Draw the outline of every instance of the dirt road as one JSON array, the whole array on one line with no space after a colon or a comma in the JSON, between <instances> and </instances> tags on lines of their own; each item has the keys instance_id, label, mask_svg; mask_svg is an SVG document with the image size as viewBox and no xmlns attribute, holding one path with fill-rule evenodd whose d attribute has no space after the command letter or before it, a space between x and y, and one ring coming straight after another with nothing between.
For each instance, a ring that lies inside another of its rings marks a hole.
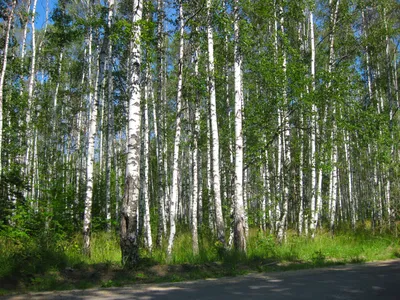
<instances>
[{"instance_id":1,"label":"dirt road","mask_svg":"<svg viewBox=\"0 0 400 300\"><path fill-rule=\"evenodd\" d=\"M212 279L189 282L163 284L137 285L120 288L78 290L58 292L49 292L3 297L1 299L17 300L22 299L134 299L142 300L161 299L174 299L178 300L185 299L209 299L226 300L263 299L273 300L280 299L351 299L369 300L376 299L400 300L400 260L369 263L361 265L351 265L321 269L268 273L251 274L239 277Z\"/></svg>"}]
</instances>

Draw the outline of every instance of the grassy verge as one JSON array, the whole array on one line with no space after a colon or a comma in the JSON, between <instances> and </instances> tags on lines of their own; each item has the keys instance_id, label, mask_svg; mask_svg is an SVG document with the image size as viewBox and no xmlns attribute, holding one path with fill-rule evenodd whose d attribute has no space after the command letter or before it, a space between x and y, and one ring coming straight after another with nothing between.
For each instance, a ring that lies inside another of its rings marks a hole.
<instances>
[{"instance_id":1,"label":"grassy verge","mask_svg":"<svg viewBox=\"0 0 400 300\"><path fill-rule=\"evenodd\" d=\"M314 240L289 234L286 244L278 245L273 237L252 229L248 242L248 252L246 256L232 251L225 250L217 243L213 244L209 238L202 238L199 256L194 256L191 250L191 238L188 232L180 233L176 239L172 261L166 264L165 249L156 249L151 253L141 252L142 262L135 270L124 270L120 263L121 257L117 235L107 233L94 233L92 240L92 254L90 258L82 255L81 235L77 235L68 239L64 238L59 240L33 239L26 236L10 237L0 236L0 294L15 292L40 291L46 290L81 289L99 286L106 287L137 283L168 282L199 279L210 277L233 276L253 272L264 272L311 268L341 264L390 259L400 257L400 240L389 235L373 235L366 231L355 234L341 233L332 238L328 233L320 232Z\"/></svg>"}]
</instances>

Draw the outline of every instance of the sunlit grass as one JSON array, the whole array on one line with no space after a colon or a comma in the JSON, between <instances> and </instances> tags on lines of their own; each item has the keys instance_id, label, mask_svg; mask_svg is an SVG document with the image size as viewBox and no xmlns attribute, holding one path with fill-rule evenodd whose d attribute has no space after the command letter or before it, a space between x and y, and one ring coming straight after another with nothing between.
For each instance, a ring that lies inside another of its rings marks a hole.
<instances>
[{"instance_id":1,"label":"sunlit grass","mask_svg":"<svg viewBox=\"0 0 400 300\"><path fill-rule=\"evenodd\" d=\"M121 252L119 244L118 236L114 233L106 232L97 232L92 234L91 239L91 253L90 257L83 255L83 239L81 235L77 234L72 238L68 241L63 243L65 253L68 258L69 263L72 265L85 263L86 264L97 264L101 263L112 264L120 264L121 260Z\"/></svg>"},{"instance_id":2,"label":"sunlit grass","mask_svg":"<svg viewBox=\"0 0 400 300\"><path fill-rule=\"evenodd\" d=\"M135 281L146 282L193 279L214 276L239 275L247 272L285 270L325 266L334 264L355 263L396 258L400 257L400 239L389 235L375 235L366 230L355 233L349 232L339 232L333 238L329 232L320 231L314 239L298 236L293 232L289 232L285 243L279 245L273 235L252 228L249 233L246 255L224 248L210 233L200 235L199 241L200 251L198 255L192 253L192 238L189 230L179 230L176 236L171 261L166 258L166 237L161 248L154 247L151 252L141 248L142 266L128 276L121 264L121 254L118 235L116 233L96 232L91 235L91 257L83 256L81 234L74 235L69 238L43 240L25 236L11 238L0 235L0 279L5 282L18 280L18 285L10 289L29 290L42 290L91 287L95 285L102 286L112 286ZM115 278L102 281L101 275L99 279L81 280L77 283L72 283L65 280L65 269L95 274L110 270L116 274ZM188 266L183 268L173 268L164 277L147 271L150 266L165 265ZM4 294L4 287L0 286L0 291ZM180 270L175 275L174 270Z\"/></svg>"},{"instance_id":3,"label":"sunlit grass","mask_svg":"<svg viewBox=\"0 0 400 300\"><path fill-rule=\"evenodd\" d=\"M299 237L294 234L290 234L286 242L281 245L276 244L275 239L268 235L259 234L256 236L251 236L249 242L250 246L248 255L251 257L274 258L278 260L292 260L312 262L315 261L316 256L323 257L325 261L339 262L341 261L346 263L351 262L371 261L395 258L400 245L400 240L389 235L374 235L365 232L356 234L350 233L342 233L332 237L330 233L326 232L319 232L314 239L306 237Z\"/></svg>"},{"instance_id":4,"label":"sunlit grass","mask_svg":"<svg viewBox=\"0 0 400 300\"><path fill-rule=\"evenodd\" d=\"M318 255L328 261L341 261L345 262L358 261L370 261L396 258L400 249L400 240L388 235L374 235L365 232L357 234L349 233L343 233L332 237L329 232L319 232L314 239L307 237L300 237L293 233L289 232L286 242L280 245L272 235L253 229L249 233L246 256L234 256L231 250L223 249L222 245L207 236L200 238L200 251L199 255L194 255L192 249L192 240L190 232L179 232L176 237L174 243L172 259L168 260L166 254L166 240L161 249L155 247L151 252L141 249L141 256L152 260L153 263L162 264L198 264L236 259L243 261L257 259L268 259L280 261L298 261L313 262ZM82 264L107 264L120 265L121 259L121 254L118 235L113 233L97 232L92 235L91 242L91 256L87 257L82 254L82 236L78 234L64 244L64 251L68 264L72 266Z\"/></svg>"}]
</instances>

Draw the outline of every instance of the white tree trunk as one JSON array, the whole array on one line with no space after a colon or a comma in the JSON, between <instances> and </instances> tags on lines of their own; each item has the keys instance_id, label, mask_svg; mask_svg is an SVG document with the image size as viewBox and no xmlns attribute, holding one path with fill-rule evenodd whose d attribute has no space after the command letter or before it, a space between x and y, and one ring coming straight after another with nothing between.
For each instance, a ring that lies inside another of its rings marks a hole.
<instances>
[{"instance_id":1,"label":"white tree trunk","mask_svg":"<svg viewBox=\"0 0 400 300\"><path fill-rule=\"evenodd\" d=\"M333 167L331 175L331 185L330 220L330 227L332 235L334 234L336 214L336 209L338 201L338 169L337 165L338 159L337 134L337 105L335 101L332 104L333 109L332 111L333 119L331 139L333 144L332 149L332 155L331 162ZM333 69L334 62L335 56L334 52L335 34L338 12L339 8L340 0L336 1L335 9L331 11L330 19L331 21L332 30L330 34L329 62L328 69L328 73L331 74ZM328 84L328 88L330 88L332 83L330 79ZM332 9L333 0L330 0L330 6Z\"/></svg>"},{"instance_id":2,"label":"white tree trunk","mask_svg":"<svg viewBox=\"0 0 400 300\"><path fill-rule=\"evenodd\" d=\"M244 169L243 176L243 197L244 217L245 235L247 238L249 230L248 223L248 188L247 190L248 184L248 177L249 169L247 168L242 168ZM243 101L242 104L242 125L244 120L245 120L243 112ZM245 138L243 141L243 150L242 150L244 153L244 146L246 143Z\"/></svg>"},{"instance_id":3,"label":"white tree trunk","mask_svg":"<svg viewBox=\"0 0 400 300\"><path fill-rule=\"evenodd\" d=\"M106 140L107 144L106 157L106 207L105 211L106 219L106 229L108 232L111 231L111 158L115 155L114 148L114 115L113 92L113 77L112 72L113 68L112 63L112 43L108 42L109 36L107 36L107 53L106 63L107 67L107 103L105 100L103 104L107 104L107 127ZM108 35L110 32L113 18L114 8L114 0L108 0L108 10L107 23Z\"/></svg>"},{"instance_id":4,"label":"white tree trunk","mask_svg":"<svg viewBox=\"0 0 400 300\"><path fill-rule=\"evenodd\" d=\"M392 68L390 52L390 39L388 33L388 28L386 8L384 6L383 11L383 16L385 29L386 33L385 37L386 45L385 53L386 57L387 86L387 94L389 110L389 130L392 140L394 140L393 131L393 122L394 112L393 108L397 105L397 100L394 104L392 85L393 84L392 77ZM391 214L392 216L391 207L391 171L392 167L389 165L386 169L385 196L387 212L387 217L388 227L391 228ZM393 161L395 161L394 150L394 142L391 146L390 155ZM398 94L397 89L394 93Z\"/></svg>"},{"instance_id":5,"label":"white tree trunk","mask_svg":"<svg viewBox=\"0 0 400 300\"><path fill-rule=\"evenodd\" d=\"M212 147L212 156L213 186L215 210L217 234L217 239L225 246L225 229L222 211L221 190L220 168L219 161L219 137L217 117L216 97L214 71L214 52L213 31L211 23L211 0L207 0L207 13L208 17L207 28L208 54L209 87L210 97L210 113L211 125Z\"/></svg>"},{"instance_id":6,"label":"white tree trunk","mask_svg":"<svg viewBox=\"0 0 400 300\"><path fill-rule=\"evenodd\" d=\"M54 91L53 100L52 123L53 127L52 128L52 136L51 136L53 144L53 163L52 170L53 178L56 179L57 169L57 155L59 145L58 144L58 134L57 130L58 122L58 98L60 86L60 78L62 73L63 55L63 51L61 51L59 55L58 68L58 77L56 77L56 86ZM46 210L49 215L51 202L48 199ZM46 223L45 227L48 228L49 224L49 218L46 218Z\"/></svg>"},{"instance_id":7,"label":"white tree trunk","mask_svg":"<svg viewBox=\"0 0 400 300\"><path fill-rule=\"evenodd\" d=\"M157 246L161 248L163 237L167 230L166 225L165 207L164 196L163 194L165 193L163 186L163 179L161 178L163 169L163 159L160 155L160 140L158 126L158 122L156 110L156 102L153 96L153 109L152 113L153 115L154 131L154 135L156 139L156 154L158 166L159 185L158 204L159 205L158 210L159 214L157 238Z\"/></svg>"},{"instance_id":8,"label":"white tree trunk","mask_svg":"<svg viewBox=\"0 0 400 300\"><path fill-rule=\"evenodd\" d=\"M206 121L207 127L207 180L208 202L208 206L209 212L208 219L209 227L212 233L215 233L215 212L214 207L215 207L213 199L213 190L212 165L212 161L211 140L211 128L209 120Z\"/></svg>"},{"instance_id":9,"label":"white tree trunk","mask_svg":"<svg viewBox=\"0 0 400 300\"><path fill-rule=\"evenodd\" d=\"M276 169L277 185L276 183L277 199L274 203L274 220L275 222L274 227L275 231L278 231L281 225L280 219L281 215L280 203L282 202L283 193L282 189L283 185L282 170L282 145L283 141L282 138L283 134L278 134L277 143L277 150ZM276 2L275 0L274 7L274 63L278 65L278 20L276 8ZM278 128L281 128L282 124L282 112L280 107L278 106L277 112L277 116L278 120L277 119Z\"/></svg>"},{"instance_id":10,"label":"white tree trunk","mask_svg":"<svg viewBox=\"0 0 400 300\"><path fill-rule=\"evenodd\" d=\"M118 156L120 152L121 146L120 141L118 142L114 141L115 148L114 157L115 177L116 175L115 182L115 220L118 221L120 220L120 201L122 198L120 184L120 179L122 175L121 169L118 164Z\"/></svg>"},{"instance_id":11,"label":"white tree trunk","mask_svg":"<svg viewBox=\"0 0 400 300\"><path fill-rule=\"evenodd\" d=\"M199 98L200 97L196 96L195 111L195 117L194 121L195 125L194 128L193 151L192 155L193 169L193 179L192 202L192 222L191 226L192 230L192 246L194 255L198 255L199 251L198 238L198 207L199 195L198 190L199 183L198 156L198 142L200 131L200 121ZM197 79L199 75L198 66L199 48L196 48L195 55L195 76Z\"/></svg>"},{"instance_id":12,"label":"white tree trunk","mask_svg":"<svg viewBox=\"0 0 400 300\"><path fill-rule=\"evenodd\" d=\"M103 151L104 145L103 146L104 134L104 125L105 121L104 117L105 109L105 103L104 98L105 100L105 94L104 90L101 90L98 98L100 114L97 132L98 130L98 140L99 144L98 148L99 152L98 171L97 172L99 176L99 178L103 179L103 157L104 149ZM101 85L103 84L102 82Z\"/></svg>"},{"instance_id":13,"label":"white tree trunk","mask_svg":"<svg viewBox=\"0 0 400 300\"><path fill-rule=\"evenodd\" d=\"M400 94L398 81L397 64L397 51L394 51L393 56L393 73L394 71L393 79L393 83L395 94L396 100L395 105L400 106Z\"/></svg>"},{"instance_id":14,"label":"white tree trunk","mask_svg":"<svg viewBox=\"0 0 400 300\"><path fill-rule=\"evenodd\" d=\"M176 113L176 128L174 146L173 166L172 185L172 192L170 200L170 231L168 243L167 254L168 259L172 259L172 250L175 236L176 232L176 213L179 195L178 186L179 160L180 149L181 129L181 115L182 97L183 75L183 61L184 39L184 24L183 13L182 0L179 0L179 13L180 35L179 53L178 72L177 102L176 105L177 106Z\"/></svg>"},{"instance_id":15,"label":"white tree trunk","mask_svg":"<svg viewBox=\"0 0 400 300\"><path fill-rule=\"evenodd\" d=\"M347 160L348 172L348 186L349 198L349 202L351 217L351 222L353 230L355 230L356 226L357 215L356 208L356 199L353 195L353 168L351 158L351 150L350 139L349 137L350 133L345 131L344 133L345 137L345 155Z\"/></svg>"},{"instance_id":16,"label":"white tree trunk","mask_svg":"<svg viewBox=\"0 0 400 300\"><path fill-rule=\"evenodd\" d=\"M39 202L37 197L37 193L38 175L38 154L37 156L38 148L38 132L36 129L34 132L33 159L33 170L32 179L31 196L32 200L31 205L35 213L38 213L39 209Z\"/></svg>"},{"instance_id":17,"label":"white tree trunk","mask_svg":"<svg viewBox=\"0 0 400 300\"><path fill-rule=\"evenodd\" d=\"M164 191L163 198L165 210L166 212L163 225L165 229L165 234L167 234L167 221L170 217L167 213L167 209L169 214L170 210L170 205L171 193L169 179L169 169L170 163L169 158L167 136L167 117L165 112L163 118L163 141L162 148L164 183ZM161 91L162 107L167 110L167 71L166 73L167 68L167 64L166 60L164 56L164 48L162 48L161 56L162 54L161 64L162 68L161 72L162 78ZM162 15L164 19L165 13L163 10ZM160 35L164 36L163 30Z\"/></svg>"},{"instance_id":18,"label":"white tree trunk","mask_svg":"<svg viewBox=\"0 0 400 300\"><path fill-rule=\"evenodd\" d=\"M94 167L94 157L96 133L98 102L98 84L100 73L99 68L95 67L95 74L93 79L93 69L92 62L97 60L92 60L92 44L93 34L91 26L89 29L88 48L88 57L89 63L88 78L90 87L89 98L90 103L89 106L90 116L89 123L88 142L86 168L86 194L85 201L83 230L84 240L84 253L90 256L91 247L90 246L90 240L92 216L91 215L93 196L93 185L94 177L93 173Z\"/></svg>"},{"instance_id":19,"label":"white tree trunk","mask_svg":"<svg viewBox=\"0 0 400 300\"><path fill-rule=\"evenodd\" d=\"M300 146L299 167L299 195L300 207L298 217L298 232L300 236L301 236L303 232L304 219L304 197L303 190L304 192L303 179L303 175L304 177L303 170L304 149L303 140L303 133L301 129L300 130ZM304 117L301 113L300 117L300 121ZM302 127L302 120L299 126Z\"/></svg>"},{"instance_id":20,"label":"white tree trunk","mask_svg":"<svg viewBox=\"0 0 400 300\"><path fill-rule=\"evenodd\" d=\"M266 216L267 210L266 212L267 204L269 201L270 196L269 191L269 182L268 161L268 153L266 149L264 158L265 160L264 164L261 167L261 171L263 182L263 195L261 205L261 229L265 232L267 228L266 223L267 225L267 220Z\"/></svg>"},{"instance_id":21,"label":"white tree trunk","mask_svg":"<svg viewBox=\"0 0 400 300\"><path fill-rule=\"evenodd\" d=\"M110 232L111 228L111 160L114 155L114 129L113 131L114 123L113 116L114 112L113 108L112 85L112 79L108 75L108 87L107 91L108 95L108 99L107 103L108 109L107 116L108 114L107 123L106 144L107 148L105 156L106 164L106 179L105 177L106 185L106 205L105 209L106 223L106 231Z\"/></svg>"},{"instance_id":22,"label":"white tree trunk","mask_svg":"<svg viewBox=\"0 0 400 300\"><path fill-rule=\"evenodd\" d=\"M142 14L143 4L142 0L134 0L132 10L132 31L130 43L129 80L130 88L128 114L128 143L127 147L128 149L126 166L125 189L125 193L121 209L121 227L120 231L121 239L122 264L127 267L131 268L137 265L139 259L138 238L137 234L138 224L138 211L140 180L140 131L141 119L140 104L141 100L140 83L141 48L140 44L141 34L141 28L139 23L142 19Z\"/></svg>"},{"instance_id":23,"label":"white tree trunk","mask_svg":"<svg viewBox=\"0 0 400 300\"><path fill-rule=\"evenodd\" d=\"M162 245L164 237L167 231L167 222L165 204L166 206L166 190L167 174L164 169L164 164L167 161L166 152L164 156L162 146L164 142L166 145L166 140L163 140L161 136L162 126L158 127L159 121L161 123L163 119L162 114L163 109L160 109L160 117L158 118L156 107L156 99L153 98L153 109L154 129L154 133L156 140L156 154L157 160L158 182L159 185L157 194L158 198L158 218L159 216L157 234L157 245L160 249ZM166 109L164 102L165 102L164 97L165 84L164 75L164 0L157 0L157 38L158 64L157 68L158 74L158 92L157 96L158 106Z\"/></svg>"},{"instance_id":24,"label":"white tree trunk","mask_svg":"<svg viewBox=\"0 0 400 300\"><path fill-rule=\"evenodd\" d=\"M150 159L149 152L149 117L150 115L148 107L149 97L149 90L150 78L147 73L145 84L146 84L144 94L145 94L144 113L144 126L143 131L144 139L143 143L144 147L143 152L143 162L144 174L143 191L142 191L144 198L144 224L145 242L145 246L147 250L151 251L153 246L152 243L152 238L150 220L150 207L149 200L150 202L149 187L149 179L150 175L149 164Z\"/></svg>"},{"instance_id":25,"label":"white tree trunk","mask_svg":"<svg viewBox=\"0 0 400 300\"><path fill-rule=\"evenodd\" d=\"M28 17L30 12L31 4L31 0L28 0L26 4L26 16L24 16L24 23L22 39L21 44L21 72L24 72L25 62L26 49L26 45L28 29L29 18ZM21 74L21 81L20 96L22 96L23 92L24 86L23 82L24 80L23 76Z\"/></svg>"},{"instance_id":26,"label":"white tree trunk","mask_svg":"<svg viewBox=\"0 0 400 300\"><path fill-rule=\"evenodd\" d=\"M81 177L83 162L83 157L87 155L83 155L84 151L82 151L81 140L81 133L83 128L84 120L84 114L82 111L82 104L84 100L82 96L79 104L80 109L77 115L77 129L76 146L77 152L76 157L77 155L76 162L76 179L75 198L74 203L75 201L75 219L78 219L78 209L80 200L81 188ZM81 82L81 86L83 86L85 79L85 72L82 72ZM86 55L86 49L85 47L83 56L86 60L87 53Z\"/></svg>"},{"instance_id":27,"label":"white tree trunk","mask_svg":"<svg viewBox=\"0 0 400 300\"><path fill-rule=\"evenodd\" d=\"M334 143L332 153L332 159L331 159L333 166L331 181L332 181L331 187L331 191L330 212L330 229L333 236L335 228L336 211L338 200L338 177L337 156L337 146L335 141ZM336 138L336 130L333 130L333 132L332 136ZM333 112L335 116L335 109ZM334 126L336 126L335 123Z\"/></svg>"},{"instance_id":28,"label":"white tree trunk","mask_svg":"<svg viewBox=\"0 0 400 300\"><path fill-rule=\"evenodd\" d=\"M234 241L235 249L242 252L246 252L247 244L246 246L245 214L243 202L243 140L242 117L242 103L243 99L242 80L242 58L239 47L239 4L238 0L234 0L234 76L235 98L235 183L234 206Z\"/></svg>"},{"instance_id":29,"label":"white tree trunk","mask_svg":"<svg viewBox=\"0 0 400 300\"><path fill-rule=\"evenodd\" d=\"M2 164L1 160L2 154L2 150L3 128L3 92L4 82L7 65L7 60L9 44L9 40L11 31L11 27L13 22L14 12L17 0L14 0L12 3L11 9L8 15L8 21L6 26L5 37L5 44L3 49L3 53L2 66L0 76L0 176L2 173Z\"/></svg>"},{"instance_id":30,"label":"white tree trunk","mask_svg":"<svg viewBox=\"0 0 400 300\"><path fill-rule=\"evenodd\" d=\"M202 227L201 226L203 223L203 196L204 192L203 189L204 185L202 184L203 176L202 178L202 173L203 172L199 171L198 176L198 187L199 185L198 194L198 226ZM198 155L198 165L200 169L202 165L202 156L200 152Z\"/></svg>"},{"instance_id":31,"label":"white tree trunk","mask_svg":"<svg viewBox=\"0 0 400 300\"><path fill-rule=\"evenodd\" d=\"M287 74L286 76L287 65L286 52L283 48L282 55L282 68L284 76L284 80L282 86L283 92L282 90L283 104L284 108L282 111L282 122L283 127L282 136L282 148L283 160L284 164L282 169L283 173L281 176L281 179L283 184L282 207L282 214L280 222L279 227L277 227L278 232L277 235L278 241L281 242L286 239L286 230L287 224L288 206L289 194L290 174L291 154L290 141L290 136L291 134L289 121L288 102L286 89L287 81ZM280 22L280 26L281 32L284 37L285 33L283 14L283 8L281 7L279 8L281 17Z\"/></svg>"},{"instance_id":32,"label":"white tree trunk","mask_svg":"<svg viewBox=\"0 0 400 300\"><path fill-rule=\"evenodd\" d=\"M35 82L36 74L36 35L35 24L36 8L37 0L33 0L33 5L31 13L31 38L32 50L30 71L29 75L28 88L28 108L26 113L27 139L27 147L24 164L25 166L25 175L28 179L28 183L32 184L31 179L31 167L30 163L31 159L33 140L33 136L32 123L31 125L33 106L32 108L34 86ZM25 197L27 197L29 193L25 192Z\"/></svg>"},{"instance_id":33,"label":"white tree trunk","mask_svg":"<svg viewBox=\"0 0 400 300\"><path fill-rule=\"evenodd\" d=\"M319 213L318 209L317 200L320 193L319 186L317 183L317 174L316 149L316 134L318 129L317 118L317 108L315 102L312 103L311 118L311 135L310 139L311 147L310 159L311 171L311 187L312 191L311 206L311 221L310 225L311 237L314 238L315 234L316 227L318 223L318 217ZM313 13L310 9L309 17L310 21L310 35L311 57L311 66L312 88L312 92L315 92L315 42L314 33L314 22Z\"/></svg>"}]
</instances>

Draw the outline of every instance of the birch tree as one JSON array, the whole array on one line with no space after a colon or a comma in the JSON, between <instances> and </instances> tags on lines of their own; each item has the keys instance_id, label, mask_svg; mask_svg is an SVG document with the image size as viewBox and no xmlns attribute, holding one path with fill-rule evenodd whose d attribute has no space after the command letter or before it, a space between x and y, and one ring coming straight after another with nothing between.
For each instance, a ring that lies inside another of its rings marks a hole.
<instances>
[{"instance_id":1,"label":"birch tree","mask_svg":"<svg viewBox=\"0 0 400 300\"><path fill-rule=\"evenodd\" d=\"M33 96L34 88L36 77L36 36L35 21L37 0L33 0L33 4L31 12L31 21L30 19L31 27L31 47L32 49L30 70L29 74L28 87L28 106L26 115L27 133L27 144L26 153L24 161L25 167L25 175L28 181L32 186L32 182L31 173L32 172L31 165L31 159L33 143L33 133L31 121L32 121L33 103ZM25 192L25 198L29 195Z\"/></svg>"},{"instance_id":2,"label":"birch tree","mask_svg":"<svg viewBox=\"0 0 400 300\"><path fill-rule=\"evenodd\" d=\"M14 11L16 6L16 0L13 0L7 18L7 23L5 33L5 44L3 49L2 66L0 76L0 176L3 170L2 167L2 150L3 130L3 94L4 84L6 72L8 58L8 54L9 42L14 15Z\"/></svg>"},{"instance_id":3,"label":"birch tree","mask_svg":"<svg viewBox=\"0 0 400 300\"><path fill-rule=\"evenodd\" d=\"M128 137L126 170L125 181L125 192L121 207L121 218L120 241L122 256L122 263L126 268L131 268L137 265L139 261L138 223L137 218L139 198L140 178L140 127L141 121L140 104L141 100L140 81L141 53L141 48L140 43L141 33L140 22L142 19L143 0L134 0L132 8L132 29L130 43L129 72L129 86L128 129Z\"/></svg>"},{"instance_id":4,"label":"birch tree","mask_svg":"<svg viewBox=\"0 0 400 300\"><path fill-rule=\"evenodd\" d=\"M282 55L282 70L283 74L282 91L283 109L281 110L280 123L283 128L280 139L281 143L279 151L282 151L282 157L283 165L281 169L280 179L282 182L283 189L281 189L282 195L282 211L277 227L277 235L278 241L282 242L286 236L288 210L290 175L291 153L290 139L291 133L289 121L288 103L287 94L287 64L286 51L283 46ZM280 5L279 9L280 15L280 29L282 36L285 36L285 31L283 13L283 9Z\"/></svg>"},{"instance_id":5,"label":"birch tree","mask_svg":"<svg viewBox=\"0 0 400 300\"><path fill-rule=\"evenodd\" d=\"M196 93L195 114L194 125L192 162L193 162L193 176L192 209L192 217L191 215L192 223L191 225L192 229L192 246L194 255L198 255L199 251L198 238L198 213L199 192L199 188L198 151L198 142L200 131L200 122L199 97ZM199 54L199 50L200 49L196 48L195 53L195 76L197 79L199 75L198 64Z\"/></svg>"},{"instance_id":6,"label":"birch tree","mask_svg":"<svg viewBox=\"0 0 400 300\"><path fill-rule=\"evenodd\" d=\"M338 168L337 164L338 158L338 152L337 141L334 139L337 139L337 103L333 101L332 106L332 114L333 118L332 127L332 141L333 145L331 162L332 162L333 167L331 175L331 199L329 210L330 210L330 225L331 233L334 234L334 229L336 214L336 208L338 200L337 198L338 194ZM328 73L331 74L333 69L334 61L334 55L335 33L336 26L340 0L337 0L333 8L333 0L330 0L331 16L330 14L331 26L332 26L329 38L330 39L329 52L329 56ZM331 81L328 82L328 88L332 87L331 86Z\"/></svg>"},{"instance_id":7,"label":"birch tree","mask_svg":"<svg viewBox=\"0 0 400 300\"><path fill-rule=\"evenodd\" d=\"M150 115L148 105L150 92L149 90L150 78L148 73L144 76L146 76L144 91L144 111L143 115L144 119L143 130L143 160L144 178L142 187L142 191L144 200L144 221L145 243L145 247L151 252L153 246L151 230L150 217L150 194L149 190L150 188L149 183L150 171L149 162L150 164L149 157L149 117ZM145 71L148 72L148 70Z\"/></svg>"},{"instance_id":8,"label":"birch tree","mask_svg":"<svg viewBox=\"0 0 400 300\"><path fill-rule=\"evenodd\" d=\"M93 195L94 173L93 175L94 167L94 158L95 144L97 125L98 101L98 93L100 93L98 84L102 82L102 78L99 78L102 71L101 72L97 66L97 59L92 57L94 56L92 47L93 39L93 29L91 25L88 30L88 77L90 90L89 95L89 101L90 113L87 153L86 170L86 191L84 215L83 229L84 245L84 253L90 257L91 251L90 239L91 233L92 213ZM95 61L96 67L92 66ZM88 14L91 15L92 11Z\"/></svg>"},{"instance_id":9,"label":"birch tree","mask_svg":"<svg viewBox=\"0 0 400 300\"><path fill-rule=\"evenodd\" d=\"M166 91L165 70L164 66L165 64L164 41L164 0L157 0L157 49L158 55L157 60L158 84L157 103L155 98L154 100L153 107L154 131L156 139L156 152L158 171L159 184L158 193L158 209L159 215L156 246L161 247L163 240L163 238L167 231L166 213L165 209L167 201L167 172L166 174L167 168L167 140L162 138L162 134L165 134L166 129L164 118L165 112L157 117L157 113L156 106L166 108L165 101L166 103L165 89ZM159 126L159 124L163 124L163 126Z\"/></svg>"},{"instance_id":10,"label":"birch tree","mask_svg":"<svg viewBox=\"0 0 400 300\"><path fill-rule=\"evenodd\" d=\"M175 135L174 144L172 178L172 190L170 200L170 228L167 251L167 255L168 259L172 259L172 250L175 236L176 232L176 213L178 202L178 182L179 162L181 131L182 88L183 84L183 63L184 41L184 26L183 11L182 0L179 0L179 33L180 38L179 47L178 76L177 96L176 105L176 112Z\"/></svg>"},{"instance_id":11,"label":"birch tree","mask_svg":"<svg viewBox=\"0 0 400 300\"><path fill-rule=\"evenodd\" d=\"M315 236L315 232L318 221L318 210L317 201L320 192L319 187L317 183L317 179L316 140L316 134L318 129L317 118L317 108L315 103L313 100L311 111L311 129L310 144L311 142L310 164L312 169L311 172L311 187L312 191L311 206L311 218L310 229L312 238L316 237ZM310 9L309 13L310 31L311 62L310 70L311 70L312 89L312 93L316 92L315 91L315 61L316 57L315 48L314 23L313 11Z\"/></svg>"},{"instance_id":12,"label":"birch tree","mask_svg":"<svg viewBox=\"0 0 400 300\"><path fill-rule=\"evenodd\" d=\"M209 81L208 79L210 98L210 120L211 126L212 150L213 193L214 198L217 234L217 239L225 246L225 230L224 221L222 213L221 188L220 170L219 159L220 161L219 150L219 137L217 117L216 98L214 67L214 48L213 31L211 23L211 0L207 0L207 32L208 54L208 61Z\"/></svg>"},{"instance_id":13,"label":"birch tree","mask_svg":"<svg viewBox=\"0 0 400 300\"><path fill-rule=\"evenodd\" d=\"M246 226L245 221L245 214L243 200L243 140L242 117L242 104L243 100L242 81L242 57L240 52L239 43L239 4L238 0L235 0L234 13L234 60L235 104L235 179L234 212L234 244L236 249L242 252L246 252L246 241L245 230Z\"/></svg>"}]
</instances>

